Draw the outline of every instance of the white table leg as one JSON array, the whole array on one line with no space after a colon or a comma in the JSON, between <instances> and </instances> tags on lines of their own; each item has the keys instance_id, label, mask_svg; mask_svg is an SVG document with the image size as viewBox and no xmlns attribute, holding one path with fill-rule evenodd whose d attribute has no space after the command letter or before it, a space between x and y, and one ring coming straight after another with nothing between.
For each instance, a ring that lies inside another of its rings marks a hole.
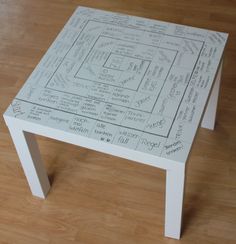
<instances>
[{"instance_id":1,"label":"white table leg","mask_svg":"<svg viewBox=\"0 0 236 244\"><path fill-rule=\"evenodd\" d=\"M181 230L182 215L183 201L184 195L185 173L185 167L184 167L180 169L175 169L167 170L166 175L166 200L165 207L166 205L165 214L165 236L173 238L178 239L180 238Z\"/></svg>"},{"instance_id":2,"label":"white table leg","mask_svg":"<svg viewBox=\"0 0 236 244\"><path fill-rule=\"evenodd\" d=\"M212 130L214 130L217 107L219 92L221 79L222 65L222 60L216 77L216 79L213 88L211 92L210 96L205 112L201 123L201 127L206 128Z\"/></svg>"},{"instance_id":3,"label":"white table leg","mask_svg":"<svg viewBox=\"0 0 236 244\"><path fill-rule=\"evenodd\" d=\"M48 177L43 164L41 158L37 143L34 135L28 132L25 132L20 129L16 128L9 128L9 129L19 157L25 174L29 185L33 195L41 198L45 198L50 188L50 184L48 178Z\"/></svg>"}]
</instances>

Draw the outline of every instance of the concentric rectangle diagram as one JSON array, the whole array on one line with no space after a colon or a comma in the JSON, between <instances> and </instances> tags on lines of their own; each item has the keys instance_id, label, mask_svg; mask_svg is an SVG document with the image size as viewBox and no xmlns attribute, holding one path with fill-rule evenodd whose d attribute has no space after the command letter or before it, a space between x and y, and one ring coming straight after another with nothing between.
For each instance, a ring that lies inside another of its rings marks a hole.
<instances>
[{"instance_id":1,"label":"concentric rectangle diagram","mask_svg":"<svg viewBox=\"0 0 236 244\"><path fill-rule=\"evenodd\" d=\"M89 20L70 49L61 61L56 71L46 84L45 88L65 93L67 91L64 86L69 85L69 93L84 99L91 99L95 101L99 101L104 104L103 110L112 111L124 111L121 116L117 116L117 120L112 121L113 124L167 138L170 131L187 87L199 53L200 53L199 42L195 45L193 39L192 43L199 49L195 59L188 63L184 52L178 56L180 47L173 49L168 48L168 43L165 42L165 36L163 33L163 41L156 46L145 43L145 36L143 43L134 39L130 40L126 37L125 33L121 33L120 37L109 35L101 28L104 26L116 27L109 23L100 23L94 20ZM82 45L81 38L85 38L86 33L91 44L86 51L86 55L76 64L71 69L64 78L64 71L67 63L71 62L76 46ZM100 114L99 116L90 118L109 123L111 123ZM91 29L96 29L96 26L98 30L93 32L96 35L92 37L89 36ZM181 37L177 37L177 43L182 43ZM167 37L172 41L176 37ZM78 110L78 115L82 115ZM61 79L61 83L57 81Z\"/></svg>"}]
</instances>

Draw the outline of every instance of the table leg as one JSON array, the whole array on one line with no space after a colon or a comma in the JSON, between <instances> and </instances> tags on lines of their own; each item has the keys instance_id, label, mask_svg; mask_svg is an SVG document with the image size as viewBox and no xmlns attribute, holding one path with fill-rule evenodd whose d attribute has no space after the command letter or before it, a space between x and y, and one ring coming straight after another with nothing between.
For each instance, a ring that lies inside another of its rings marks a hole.
<instances>
[{"instance_id":1,"label":"table leg","mask_svg":"<svg viewBox=\"0 0 236 244\"><path fill-rule=\"evenodd\" d=\"M185 173L185 167L184 167L180 169L175 169L167 170L166 175L166 200L165 207L166 205L165 214L165 236L173 238L178 239L180 238L181 230L182 217L183 199L184 195Z\"/></svg>"},{"instance_id":2,"label":"table leg","mask_svg":"<svg viewBox=\"0 0 236 244\"><path fill-rule=\"evenodd\" d=\"M214 83L214 84L213 88L211 92L205 112L201 123L201 127L206 128L212 130L214 130L217 107L219 92L221 79L222 65L222 60Z\"/></svg>"},{"instance_id":3,"label":"table leg","mask_svg":"<svg viewBox=\"0 0 236 244\"><path fill-rule=\"evenodd\" d=\"M37 143L34 135L28 132L25 132L20 129L16 128L9 128L11 135L23 168L25 174L29 185L33 195L41 198L45 198L50 188L50 185L48 177L43 164L41 158Z\"/></svg>"}]
</instances>

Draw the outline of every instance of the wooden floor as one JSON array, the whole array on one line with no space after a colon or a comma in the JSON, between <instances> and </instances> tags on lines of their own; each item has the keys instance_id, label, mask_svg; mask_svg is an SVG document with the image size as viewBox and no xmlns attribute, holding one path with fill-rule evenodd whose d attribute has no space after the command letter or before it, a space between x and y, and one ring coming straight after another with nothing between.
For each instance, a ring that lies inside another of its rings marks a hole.
<instances>
[{"instance_id":1,"label":"wooden floor","mask_svg":"<svg viewBox=\"0 0 236 244\"><path fill-rule=\"evenodd\" d=\"M181 240L177 241L163 237L164 215L165 172L158 169L71 145L66 144L44 138L38 138L40 147L52 184L52 188L46 200L42 200L32 197L7 129L1 115L0 122L0 243L32 244L37 243L62 244L60 243L110 244L193 243L214 243L225 244L236 243L236 1L232 0L180 0L176 1L158 0L91 0L85 1L67 0L0 0L0 112L4 111L77 5L81 5L109 10L216 30L230 33L224 64L222 88L215 131L200 129L190 157L187 173L187 183L184 208L183 234Z\"/></svg>"}]
</instances>

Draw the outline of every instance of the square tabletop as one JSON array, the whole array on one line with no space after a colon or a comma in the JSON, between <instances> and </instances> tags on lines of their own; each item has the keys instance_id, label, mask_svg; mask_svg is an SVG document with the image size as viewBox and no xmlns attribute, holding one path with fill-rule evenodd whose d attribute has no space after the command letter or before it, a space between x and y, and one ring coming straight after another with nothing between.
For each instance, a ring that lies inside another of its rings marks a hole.
<instances>
[{"instance_id":1,"label":"square tabletop","mask_svg":"<svg viewBox=\"0 0 236 244\"><path fill-rule=\"evenodd\" d=\"M227 39L227 34L203 29L153 20L83 7L78 7L50 47L4 114L5 118L12 118L22 122L28 122L42 126L47 129L55 129L77 135L80 141L89 137L94 144L98 142L107 147L113 145L160 158L185 163L187 158L219 66Z\"/></svg>"}]
</instances>

